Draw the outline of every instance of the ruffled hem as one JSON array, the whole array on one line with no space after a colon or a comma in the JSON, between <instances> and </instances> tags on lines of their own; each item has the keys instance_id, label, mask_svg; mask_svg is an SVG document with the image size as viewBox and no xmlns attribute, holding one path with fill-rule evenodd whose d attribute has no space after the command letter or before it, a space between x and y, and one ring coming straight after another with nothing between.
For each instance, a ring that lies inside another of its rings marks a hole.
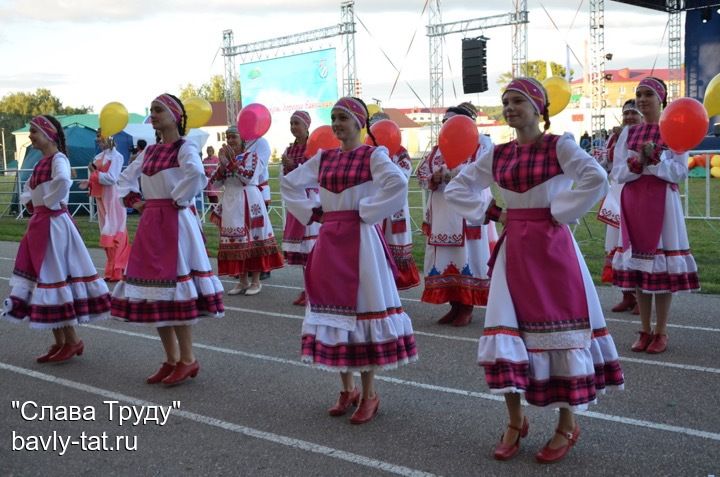
<instances>
[{"instance_id":1,"label":"ruffled hem","mask_svg":"<svg viewBox=\"0 0 720 477\"><path fill-rule=\"evenodd\" d=\"M218 259L218 276L237 276L241 274L257 272L268 272L272 270L282 268L284 265L283 257L278 253L275 254L241 260L232 260Z\"/></svg>"},{"instance_id":2,"label":"ruffled hem","mask_svg":"<svg viewBox=\"0 0 720 477\"><path fill-rule=\"evenodd\" d=\"M567 407L580 410L586 409L588 404L596 402L597 394L611 387L620 389L624 388L624 379L613 341L606 329L594 330L590 349L580 349L537 351L527 352L521 339L512 332L491 331L481 338L478 356L478 362L485 370L486 381L492 393L501 394L512 392L523 393L528 403L540 407Z\"/></svg>"},{"instance_id":3,"label":"ruffled hem","mask_svg":"<svg viewBox=\"0 0 720 477\"><path fill-rule=\"evenodd\" d=\"M428 279L426 276L425 283L425 287L421 299L422 302L436 304L441 304L451 302L458 302L465 305L482 306L486 306L488 301L489 291L489 280L474 279L478 283L471 287L465 286L456 282L445 283L441 286L433 285L428 285Z\"/></svg>"},{"instance_id":4,"label":"ruffled hem","mask_svg":"<svg viewBox=\"0 0 720 477\"><path fill-rule=\"evenodd\" d=\"M639 288L642 293L651 294L658 294L682 292L696 292L700 290L699 278L697 272L673 273L662 272L660 273L649 273L636 270L623 270L613 269L613 285L624 291L634 291Z\"/></svg>"},{"instance_id":5,"label":"ruffled hem","mask_svg":"<svg viewBox=\"0 0 720 477\"><path fill-rule=\"evenodd\" d=\"M220 318L224 316L224 307L222 299L222 292L211 295L201 295L194 299L179 301L157 301L124 299L112 297L111 317L132 323L148 325L158 327L195 324L200 317L209 317Z\"/></svg>"},{"instance_id":6,"label":"ruffled hem","mask_svg":"<svg viewBox=\"0 0 720 477\"><path fill-rule=\"evenodd\" d=\"M284 251L283 253L286 265L297 265L304 266L306 265L309 254L305 253L292 252L288 251Z\"/></svg>"},{"instance_id":7,"label":"ruffled hem","mask_svg":"<svg viewBox=\"0 0 720 477\"><path fill-rule=\"evenodd\" d=\"M330 345L317 340L315 335L303 335L302 340L302 361L325 370L345 372L350 371L362 371L395 369L400 366L417 360L417 350L414 335L400 336L395 340L383 343L345 343L334 345Z\"/></svg>"},{"instance_id":8,"label":"ruffled hem","mask_svg":"<svg viewBox=\"0 0 720 477\"><path fill-rule=\"evenodd\" d=\"M396 286L398 290L405 290L416 287L420 284L420 278L418 270L414 261L410 260L411 261L396 261L399 274L395 279Z\"/></svg>"}]
</instances>

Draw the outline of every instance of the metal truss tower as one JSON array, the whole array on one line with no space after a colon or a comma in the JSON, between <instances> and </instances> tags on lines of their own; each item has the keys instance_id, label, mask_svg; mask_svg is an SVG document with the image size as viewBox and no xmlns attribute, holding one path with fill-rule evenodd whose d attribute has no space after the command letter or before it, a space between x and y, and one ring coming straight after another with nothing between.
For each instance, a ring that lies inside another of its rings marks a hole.
<instances>
[{"instance_id":1,"label":"metal truss tower","mask_svg":"<svg viewBox=\"0 0 720 477\"><path fill-rule=\"evenodd\" d=\"M443 51L442 38L447 35L503 26L513 26L513 35L512 66L514 75L516 68L520 72L527 61L527 33L528 13L526 9L527 0L515 0L515 13L502 14L486 17L447 23L442 23L441 17L440 0L431 0L429 10L429 23L427 27L427 35L429 39L430 57L430 90L431 128L430 143L436 145L441 123L440 115L434 115L435 110L444 107L443 88Z\"/></svg>"},{"instance_id":2,"label":"metal truss tower","mask_svg":"<svg viewBox=\"0 0 720 477\"><path fill-rule=\"evenodd\" d=\"M605 114L604 109L606 105L605 72L604 29L604 0L589 0L590 12L591 57L590 81L591 85L592 112L591 113L591 128L594 139L600 137L605 126ZM593 153L595 148L593 140Z\"/></svg>"},{"instance_id":3,"label":"metal truss tower","mask_svg":"<svg viewBox=\"0 0 720 477\"><path fill-rule=\"evenodd\" d=\"M681 53L682 32L681 23L681 0L666 0L666 7L669 13L668 26L668 66L669 70L668 93L668 102L685 95L680 91L682 58Z\"/></svg>"},{"instance_id":4,"label":"metal truss tower","mask_svg":"<svg viewBox=\"0 0 720 477\"><path fill-rule=\"evenodd\" d=\"M343 94L353 94L357 76L355 58L355 43L354 0L346 0L341 3L341 22L337 25L296 34L240 45L233 45L233 30L223 30L223 44L222 53L225 58L225 64L226 106L229 120L233 120L237 113L237 98L232 98L232 84L237 79L235 71L235 56L256 54L262 51L275 50L285 47L341 36L344 42L343 89Z\"/></svg>"}]
</instances>

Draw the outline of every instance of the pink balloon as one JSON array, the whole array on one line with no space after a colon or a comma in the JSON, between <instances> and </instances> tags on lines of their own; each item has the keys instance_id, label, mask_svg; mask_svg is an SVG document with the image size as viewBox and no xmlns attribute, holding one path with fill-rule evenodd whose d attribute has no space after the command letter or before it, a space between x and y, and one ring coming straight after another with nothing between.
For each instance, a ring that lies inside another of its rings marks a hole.
<instances>
[{"instance_id":1,"label":"pink balloon","mask_svg":"<svg viewBox=\"0 0 720 477\"><path fill-rule=\"evenodd\" d=\"M239 113L237 117L237 126L240 137L244 140L252 140L263 136L269 129L271 125L271 115L269 111L264 105L257 103L251 103L243 108Z\"/></svg>"}]
</instances>

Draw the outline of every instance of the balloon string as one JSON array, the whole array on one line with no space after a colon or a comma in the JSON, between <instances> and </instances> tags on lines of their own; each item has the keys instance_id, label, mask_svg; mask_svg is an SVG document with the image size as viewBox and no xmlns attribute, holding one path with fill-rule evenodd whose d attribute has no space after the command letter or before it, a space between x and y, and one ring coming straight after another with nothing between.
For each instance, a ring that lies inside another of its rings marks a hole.
<instances>
[{"instance_id":1,"label":"balloon string","mask_svg":"<svg viewBox=\"0 0 720 477\"><path fill-rule=\"evenodd\" d=\"M401 65L400 70L398 70L389 95L388 100L391 99L394 92L402 70L404 68L405 62L410 52L412 46L416 37L420 24L420 22L417 22L416 29L413 34L410 41ZM421 12L419 18L422 19L427 8L430 0L426 0Z\"/></svg>"},{"instance_id":2,"label":"balloon string","mask_svg":"<svg viewBox=\"0 0 720 477\"><path fill-rule=\"evenodd\" d=\"M651 75L653 75L657 60L658 60L659 53L665 38L666 33L667 33L669 22L669 17L666 23L662 36L653 64L650 74Z\"/></svg>"},{"instance_id":3,"label":"balloon string","mask_svg":"<svg viewBox=\"0 0 720 477\"><path fill-rule=\"evenodd\" d=\"M542 1L538 1L541 7L548 17L551 23L558 33L562 34L562 33L544 5ZM578 57L573 49L566 40L563 40L567 48L568 48L579 65L582 65L583 63Z\"/></svg>"}]
</instances>

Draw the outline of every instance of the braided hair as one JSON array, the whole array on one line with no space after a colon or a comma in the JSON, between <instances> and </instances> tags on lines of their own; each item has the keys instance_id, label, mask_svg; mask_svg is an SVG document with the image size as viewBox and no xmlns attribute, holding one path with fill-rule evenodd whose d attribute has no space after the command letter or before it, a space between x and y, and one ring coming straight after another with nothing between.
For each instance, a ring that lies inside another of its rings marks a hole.
<instances>
[{"instance_id":1,"label":"braided hair","mask_svg":"<svg viewBox=\"0 0 720 477\"><path fill-rule=\"evenodd\" d=\"M181 100L177 97L171 94L167 93L166 94L175 100L180 106L182 111L182 115L180 123L177 124L178 132L180 137L184 137L187 133L186 129L187 123L187 114L184 106ZM162 138L159 131L157 129L155 132L156 143L160 143Z\"/></svg>"},{"instance_id":2,"label":"braided hair","mask_svg":"<svg viewBox=\"0 0 720 477\"><path fill-rule=\"evenodd\" d=\"M549 113L549 107L550 105L549 100L545 105L542 116L544 121L544 128L543 132L545 132L550 128L551 122L550 124Z\"/></svg>"},{"instance_id":3,"label":"braided hair","mask_svg":"<svg viewBox=\"0 0 720 477\"><path fill-rule=\"evenodd\" d=\"M42 116L51 122L57 131L58 139L56 143L58 150L66 156L68 156L66 140L63 127L55 117L50 115L44 115Z\"/></svg>"},{"instance_id":4,"label":"braided hair","mask_svg":"<svg viewBox=\"0 0 720 477\"><path fill-rule=\"evenodd\" d=\"M367 131L368 136L372 139L374 146L378 146L377 140L374 136L371 131L370 125L370 121L369 112L367 106L363 100L357 97L352 97L361 104L365 110L366 116L365 126Z\"/></svg>"}]
</instances>

